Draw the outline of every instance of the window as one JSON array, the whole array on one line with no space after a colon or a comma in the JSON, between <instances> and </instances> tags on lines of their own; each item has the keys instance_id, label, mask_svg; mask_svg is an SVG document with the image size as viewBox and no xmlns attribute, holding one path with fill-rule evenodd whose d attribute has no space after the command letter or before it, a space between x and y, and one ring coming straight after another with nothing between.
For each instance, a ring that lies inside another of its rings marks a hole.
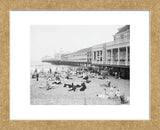
<instances>
[{"instance_id":1,"label":"window","mask_svg":"<svg viewBox=\"0 0 160 130\"><path fill-rule=\"evenodd\" d=\"M122 35L121 33L120 38L123 39L124 37L123 33Z\"/></svg>"},{"instance_id":2,"label":"window","mask_svg":"<svg viewBox=\"0 0 160 130\"><path fill-rule=\"evenodd\" d=\"M116 38L114 35L114 40L115 42Z\"/></svg>"},{"instance_id":3,"label":"window","mask_svg":"<svg viewBox=\"0 0 160 130\"><path fill-rule=\"evenodd\" d=\"M99 56L99 51L97 51L97 56Z\"/></svg>"},{"instance_id":4,"label":"window","mask_svg":"<svg viewBox=\"0 0 160 130\"><path fill-rule=\"evenodd\" d=\"M94 52L94 60L96 60L96 52Z\"/></svg>"},{"instance_id":5,"label":"window","mask_svg":"<svg viewBox=\"0 0 160 130\"><path fill-rule=\"evenodd\" d=\"M100 52L100 56L102 56L102 49Z\"/></svg>"},{"instance_id":6,"label":"window","mask_svg":"<svg viewBox=\"0 0 160 130\"><path fill-rule=\"evenodd\" d=\"M100 57L100 61L102 61L102 57Z\"/></svg>"}]
</instances>

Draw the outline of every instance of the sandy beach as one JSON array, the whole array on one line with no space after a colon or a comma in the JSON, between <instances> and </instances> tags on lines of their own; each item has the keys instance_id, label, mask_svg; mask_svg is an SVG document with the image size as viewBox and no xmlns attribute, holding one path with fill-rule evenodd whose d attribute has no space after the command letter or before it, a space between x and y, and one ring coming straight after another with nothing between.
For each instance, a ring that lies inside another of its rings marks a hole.
<instances>
[{"instance_id":1,"label":"sandy beach","mask_svg":"<svg viewBox=\"0 0 160 130\"><path fill-rule=\"evenodd\" d=\"M104 88L106 88L106 91L109 91L109 89L110 88L106 87L106 82L105 78L104 80L96 78L90 78L91 82L86 84L87 89L84 91L79 91L79 89L76 89L76 91L67 91L70 89L62 86L64 86L64 83L70 83L74 82L74 84L79 83L81 82L82 78L73 77L72 79L67 80L63 80L62 84L58 85L53 85L55 86L51 88L53 89L47 90L46 81L46 79L44 78L39 78L39 81L36 81L36 79L31 79L30 92L30 98L31 100L30 101L31 105L119 105L120 103L118 99L109 99L105 98L105 99L95 96L98 94L104 94ZM129 97L130 88L129 82L130 84L129 80L120 79L116 79L113 77L109 77L113 86L115 86L120 89L121 94L125 94L126 97Z\"/></svg>"}]
</instances>

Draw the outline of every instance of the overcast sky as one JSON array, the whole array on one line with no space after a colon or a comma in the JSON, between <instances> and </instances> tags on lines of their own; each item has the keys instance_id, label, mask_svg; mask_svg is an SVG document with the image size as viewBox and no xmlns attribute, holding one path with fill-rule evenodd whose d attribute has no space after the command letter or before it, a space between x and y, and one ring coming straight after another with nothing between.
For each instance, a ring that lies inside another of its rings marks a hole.
<instances>
[{"instance_id":1,"label":"overcast sky","mask_svg":"<svg viewBox=\"0 0 160 130\"><path fill-rule=\"evenodd\" d=\"M48 26L41 26L37 25L35 26L31 26L31 31L30 29L31 35L31 61L40 61L42 57L47 56L54 56L55 53L60 52L66 53L71 52L77 51L77 50L89 47L107 42L113 41L113 35L118 31L117 29L125 25L100 25L92 26L94 25L83 26L85 25L80 26L76 25L72 26L68 25L64 26L65 25L60 26L60 25L55 26L51 26L47 25Z\"/></svg>"}]
</instances>

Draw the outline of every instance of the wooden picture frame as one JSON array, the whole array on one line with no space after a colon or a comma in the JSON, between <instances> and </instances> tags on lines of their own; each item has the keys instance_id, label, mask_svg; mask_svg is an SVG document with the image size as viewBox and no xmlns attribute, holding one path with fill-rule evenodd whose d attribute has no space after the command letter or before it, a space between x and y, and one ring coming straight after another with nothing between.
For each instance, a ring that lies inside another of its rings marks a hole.
<instances>
[{"instance_id":1,"label":"wooden picture frame","mask_svg":"<svg viewBox=\"0 0 160 130\"><path fill-rule=\"evenodd\" d=\"M160 129L160 102L159 100L160 96L159 91L160 93L160 84L159 79L160 73L159 75L160 69L159 65L160 63L159 57L160 55L159 51L160 45L159 43L160 39L160 0L125 0L127 1L121 0L99 0L101 1L93 0L86 0L82 1L78 0L74 1L74 0L63 1L55 0L21 0L1 0L0 3L0 129L5 130L12 130L24 129L28 130L45 129L43 130L52 129L50 130L56 129L63 130L61 129L69 130L73 129L77 130L92 129L112 129L116 130L121 129L133 130L135 129L140 130L144 129L149 130L156 130ZM72 121L62 121L64 120L58 121L35 121L27 120L29 121L18 120L10 121L10 112L9 114L10 108L10 44L9 40L10 40L9 36L10 16L10 10L136 10L150 10L150 120L145 120L123 121L117 120L119 121Z\"/></svg>"}]
</instances>

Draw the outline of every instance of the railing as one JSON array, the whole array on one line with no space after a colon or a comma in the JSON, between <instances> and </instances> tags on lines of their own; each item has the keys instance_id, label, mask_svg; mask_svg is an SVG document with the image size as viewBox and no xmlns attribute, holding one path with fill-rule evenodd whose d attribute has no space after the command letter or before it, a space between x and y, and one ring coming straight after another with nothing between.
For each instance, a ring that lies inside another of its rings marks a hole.
<instances>
[{"instance_id":1,"label":"railing","mask_svg":"<svg viewBox=\"0 0 160 130\"><path fill-rule=\"evenodd\" d=\"M113 60L112 63L114 65L118 65L118 60Z\"/></svg>"},{"instance_id":2,"label":"railing","mask_svg":"<svg viewBox=\"0 0 160 130\"><path fill-rule=\"evenodd\" d=\"M103 61L92 61L93 64L103 64Z\"/></svg>"},{"instance_id":3,"label":"railing","mask_svg":"<svg viewBox=\"0 0 160 130\"><path fill-rule=\"evenodd\" d=\"M130 65L130 62L128 60L127 64L125 60L118 60L120 61L116 60L112 60L112 61L108 59L105 63L105 64L112 65Z\"/></svg>"},{"instance_id":4,"label":"railing","mask_svg":"<svg viewBox=\"0 0 160 130\"><path fill-rule=\"evenodd\" d=\"M115 41L115 44L118 44L124 42L129 42L131 40L128 38L123 38L125 39L120 39Z\"/></svg>"},{"instance_id":5,"label":"railing","mask_svg":"<svg viewBox=\"0 0 160 130\"><path fill-rule=\"evenodd\" d=\"M119 61L119 65L126 65L126 61Z\"/></svg>"},{"instance_id":6,"label":"railing","mask_svg":"<svg viewBox=\"0 0 160 130\"><path fill-rule=\"evenodd\" d=\"M106 64L111 64L111 62L112 61L108 60L107 59Z\"/></svg>"},{"instance_id":7,"label":"railing","mask_svg":"<svg viewBox=\"0 0 160 130\"><path fill-rule=\"evenodd\" d=\"M129 60L126 64L126 60L122 60L122 59L118 61L119 60L112 60L108 59L108 60L105 61L107 62L99 61L93 61L90 63L97 64L102 64L115 65L124 65L122 66L130 65L130 61Z\"/></svg>"}]
</instances>

